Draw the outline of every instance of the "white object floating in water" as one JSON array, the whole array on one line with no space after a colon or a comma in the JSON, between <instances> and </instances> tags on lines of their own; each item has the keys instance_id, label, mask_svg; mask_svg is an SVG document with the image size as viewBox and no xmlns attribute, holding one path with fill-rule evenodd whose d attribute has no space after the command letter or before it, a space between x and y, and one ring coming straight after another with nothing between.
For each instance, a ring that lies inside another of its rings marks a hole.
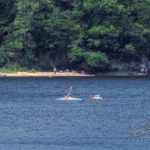
<instances>
[{"instance_id":1,"label":"white object floating in water","mask_svg":"<svg viewBox=\"0 0 150 150\"><path fill-rule=\"evenodd\" d=\"M79 100L79 101L83 99L71 97L64 98L66 97L62 98L55 99L57 100L63 100L68 101Z\"/></svg>"},{"instance_id":2,"label":"white object floating in water","mask_svg":"<svg viewBox=\"0 0 150 150\"><path fill-rule=\"evenodd\" d=\"M100 96L100 95L96 95L92 97L92 99L97 100L105 100L106 98Z\"/></svg>"},{"instance_id":3,"label":"white object floating in water","mask_svg":"<svg viewBox=\"0 0 150 150\"><path fill-rule=\"evenodd\" d=\"M94 95L93 99L100 100L104 100L104 98L102 97L95 97Z\"/></svg>"}]
</instances>

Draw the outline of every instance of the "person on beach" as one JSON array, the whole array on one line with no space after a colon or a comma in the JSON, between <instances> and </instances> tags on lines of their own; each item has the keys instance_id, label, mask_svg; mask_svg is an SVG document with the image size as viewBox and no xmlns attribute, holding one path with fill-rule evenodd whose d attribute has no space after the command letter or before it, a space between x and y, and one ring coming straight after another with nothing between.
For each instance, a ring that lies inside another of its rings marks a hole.
<instances>
[{"instance_id":1,"label":"person on beach","mask_svg":"<svg viewBox=\"0 0 150 150\"><path fill-rule=\"evenodd\" d=\"M57 71L55 66L53 70L53 71L55 75Z\"/></svg>"}]
</instances>

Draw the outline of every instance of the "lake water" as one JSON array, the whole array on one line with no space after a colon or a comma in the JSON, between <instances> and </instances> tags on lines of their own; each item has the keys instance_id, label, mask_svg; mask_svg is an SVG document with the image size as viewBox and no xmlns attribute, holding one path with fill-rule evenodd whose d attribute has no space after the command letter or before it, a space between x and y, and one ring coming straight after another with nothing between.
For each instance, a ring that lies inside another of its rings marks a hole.
<instances>
[{"instance_id":1,"label":"lake water","mask_svg":"<svg viewBox=\"0 0 150 150\"><path fill-rule=\"evenodd\" d=\"M5 150L79 150L147 150L150 145L150 80L149 78L1 78L0 81L0 149ZM58 101L57 98L63 97L68 90L69 86L73 86L72 96L75 97L82 98L82 101ZM102 101L92 101L89 95L99 93L109 99Z\"/></svg>"}]
</instances>

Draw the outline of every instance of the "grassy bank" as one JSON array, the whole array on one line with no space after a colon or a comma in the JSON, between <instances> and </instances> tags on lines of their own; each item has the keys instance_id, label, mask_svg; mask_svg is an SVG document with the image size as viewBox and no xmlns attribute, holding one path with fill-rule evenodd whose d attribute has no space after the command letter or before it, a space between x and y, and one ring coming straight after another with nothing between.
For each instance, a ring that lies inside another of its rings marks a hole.
<instances>
[{"instance_id":1,"label":"grassy bank","mask_svg":"<svg viewBox=\"0 0 150 150\"><path fill-rule=\"evenodd\" d=\"M26 67L23 67L17 64L9 64L1 68L0 69L0 73L10 73L23 72L40 72L41 70L37 68L32 68L30 69Z\"/></svg>"}]
</instances>

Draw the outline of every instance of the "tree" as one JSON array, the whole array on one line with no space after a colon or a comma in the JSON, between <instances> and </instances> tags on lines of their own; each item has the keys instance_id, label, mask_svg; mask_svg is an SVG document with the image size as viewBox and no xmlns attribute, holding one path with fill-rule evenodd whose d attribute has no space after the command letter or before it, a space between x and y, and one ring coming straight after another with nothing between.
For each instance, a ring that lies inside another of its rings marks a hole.
<instances>
[{"instance_id":1,"label":"tree","mask_svg":"<svg viewBox=\"0 0 150 150\"><path fill-rule=\"evenodd\" d=\"M50 66L56 66L60 67L67 66L73 66L90 71L97 71L106 70L110 62L109 60L114 59L124 60L135 59L135 57L143 55L150 56L150 11L150 0L105 0L81 0L23 0L19 1L17 0L1 0L0 3L1 10L0 11L0 65L3 66L8 63L17 63L23 66L32 67L39 67L45 69L49 69Z\"/></svg>"}]
</instances>

